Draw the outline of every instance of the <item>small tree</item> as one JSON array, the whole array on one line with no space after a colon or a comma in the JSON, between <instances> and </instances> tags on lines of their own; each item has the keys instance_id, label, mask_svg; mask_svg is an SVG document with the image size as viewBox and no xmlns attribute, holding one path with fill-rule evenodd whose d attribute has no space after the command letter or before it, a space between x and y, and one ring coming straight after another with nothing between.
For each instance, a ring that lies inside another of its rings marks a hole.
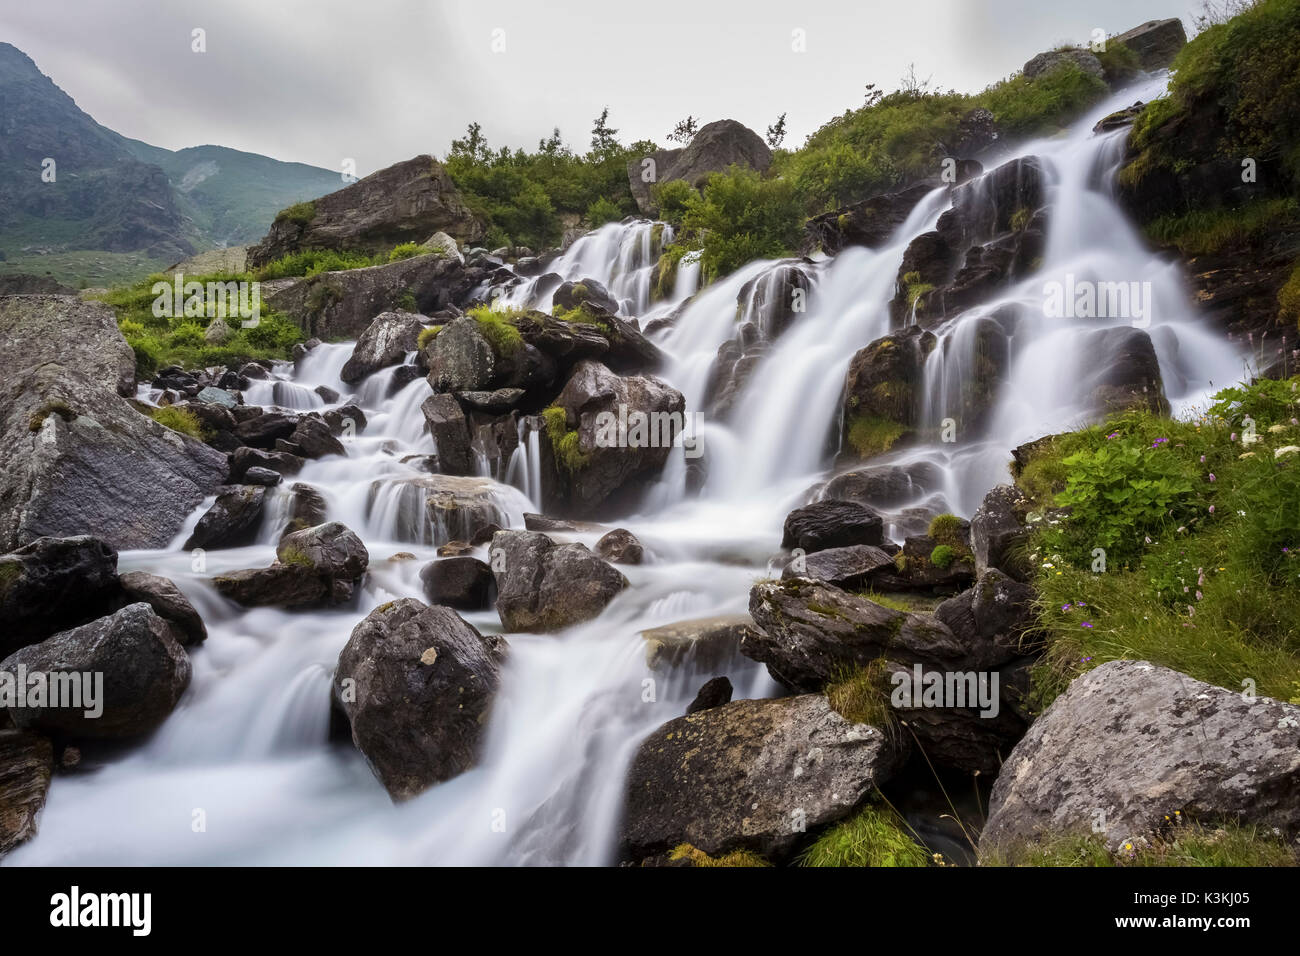
<instances>
[{"instance_id":1,"label":"small tree","mask_svg":"<svg viewBox=\"0 0 1300 956\"><path fill-rule=\"evenodd\" d=\"M473 122L468 125L466 136L462 139L453 139L450 147L449 158L459 158L466 159L472 162L484 162L491 158L491 151L488 146L486 138L482 133L480 123Z\"/></svg>"},{"instance_id":2,"label":"small tree","mask_svg":"<svg viewBox=\"0 0 1300 956\"><path fill-rule=\"evenodd\" d=\"M685 119L678 122L671 133L667 137L669 141L675 141L684 144L688 143L693 137L698 130L698 124L696 119L692 116L688 115Z\"/></svg>"},{"instance_id":3,"label":"small tree","mask_svg":"<svg viewBox=\"0 0 1300 956\"><path fill-rule=\"evenodd\" d=\"M766 140L769 146L774 149L779 148L785 137L786 133L786 113L782 113L778 118L776 122L768 127L766 133Z\"/></svg>"},{"instance_id":4,"label":"small tree","mask_svg":"<svg viewBox=\"0 0 1300 956\"><path fill-rule=\"evenodd\" d=\"M603 156L618 148L617 138L617 130L610 127L608 123L609 107L605 106L600 115L595 121L592 132L591 147L596 154Z\"/></svg>"}]
</instances>

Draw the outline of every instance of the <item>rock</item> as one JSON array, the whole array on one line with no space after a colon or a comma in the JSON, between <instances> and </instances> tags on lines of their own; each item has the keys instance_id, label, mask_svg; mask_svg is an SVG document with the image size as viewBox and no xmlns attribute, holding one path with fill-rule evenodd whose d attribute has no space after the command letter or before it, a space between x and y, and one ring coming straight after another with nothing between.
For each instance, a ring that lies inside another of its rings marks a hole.
<instances>
[{"instance_id":1,"label":"rock","mask_svg":"<svg viewBox=\"0 0 1300 956\"><path fill-rule=\"evenodd\" d=\"M927 616L893 610L844 591L804 579L791 579L778 582L760 582L751 589L749 609L757 628L745 636L740 647L743 654L766 665L773 678L799 692L813 692L842 677L846 673L885 656L907 664L918 663L965 669L969 654L964 642L943 624Z\"/></svg>"},{"instance_id":2,"label":"rock","mask_svg":"<svg viewBox=\"0 0 1300 956\"><path fill-rule=\"evenodd\" d=\"M376 371L403 362L407 353L416 350L420 333L424 327L424 317L416 313L406 312L384 312L379 314L359 337L352 354L341 370L340 377L344 382L355 384Z\"/></svg>"},{"instance_id":3,"label":"rock","mask_svg":"<svg viewBox=\"0 0 1300 956\"><path fill-rule=\"evenodd\" d=\"M471 409L491 414L502 414L508 412L519 404L527 393L521 388L501 388L490 391L464 391L456 393L455 397L462 407L467 406Z\"/></svg>"},{"instance_id":4,"label":"rock","mask_svg":"<svg viewBox=\"0 0 1300 956\"><path fill-rule=\"evenodd\" d=\"M437 393L426 399L420 406L436 446L440 469L444 474L469 475L475 471L475 459L471 448L468 422L462 407L452 395L445 393Z\"/></svg>"},{"instance_id":5,"label":"rock","mask_svg":"<svg viewBox=\"0 0 1300 956\"><path fill-rule=\"evenodd\" d=\"M868 466L840 474L828 481L820 490L820 497L850 501L877 508L887 508L902 505L942 489L944 479L941 471L927 462L917 462L906 466L888 465Z\"/></svg>"},{"instance_id":6,"label":"rock","mask_svg":"<svg viewBox=\"0 0 1300 956\"><path fill-rule=\"evenodd\" d=\"M235 334L225 320L218 316L210 321L203 334L204 341L209 344L218 345L223 344Z\"/></svg>"},{"instance_id":7,"label":"rock","mask_svg":"<svg viewBox=\"0 0 1300 956\"><path fill-rule=\"evenodd\" d=\"M572 311L585 303L590 303L611 314L616 314L621 306L618 301L612 297L604 285L593 279L585 278L577 282L565 281L553 292L553 305L566 312Z\"/></svg>"},{"instance_id":8,"label":"rock","mask_svg":"<svg viewBox=\"0 0 1300 956\"><path fill-rule=\"evenodd\" d=\"M490 525L505 526L510 524L510 516L502 501L499 485L487 478L443 475L432 475L408 479L374 481L369 489L368 511L378 507L381 497L385 500L382 507L391 508L394 516L395 540L439 545L456 540L469 542Z\"/></svg>"},{"instance_id":9,"label":"rock","mask_svg":"<svg viewBox=\"0 0 1300 956\"><path fill-rule=\"evenodd\" d=\"M811 218L805 223L805 245L810 250L820 248L828 255L836 255L845 248L852 246L879 248L889 240L919 202L930 192L939 185L938 181L927 180L893 192L876 195L869 198Z\"/></svg>"},{"instance_id":10,"label":"rock","mask_svg":"<svg viewBox=\"0 0 1300 956\"><path fill-rule=\"evenodd\" d=\"M350 437L364 430L367 424L367 419L363 411L357 405L350 403L334 409L328 409L322 413L322 417L329 427L332 434Z\"/></svg>"},{"instance_id":11,"label":"rock","mask_svg":"<svg viewBox=\"0 0 1300 956\"><path fill-rule=\"evenodd\" d=\"M1101 79L1105 75L1100 61L1095 54L1088 50L1078 49L1064 49L1040 53L1025 63L1021 73L1029 80L1069 65L1076 68L1086 74Z\"/></svg>"},{"instance_id":12,"label":"rock","mask_svg":"<svg viewBox=\"0 0 1300 956\"><path fill-rule=\"evenodd\" d=\"M619 528L605 534L597 542L595 550L596 554L603 559L610 562L636 565L642 562L644 555L643 546L633 534L625 529Z\"/></svg>"},{"instance_id":13,"label":"rock","mask_svg":"<svg viewBox=\"0 0 1300 956\"><path fill-rule=\"evenodd\" d=\"M443 232L439 231L435 233L421 244L426 249L444 258L454 259L463 264L464 258L455 239Z\"/></svg>"},{"instance_id":14,"label":"rock","mask_svg":"<svg viewBox=\"0 0 1300 956\"><path fill-rule=\"evenodd\" d=\"M172 627L173 636L184 647L193 647L207 639L207 631L201 617L188 599L170 579L140 571L123 573L119 579L127 603L145 602Z\"/></svg>"},{"instance_id":15,"label":"rock","mask_svg":"<svg viewBox=\"0 0 1300 956\"><path fill-rule=\"evenodd\" d=\"M464 610L479 610L490 606L494 580L491 567L482 561L469 556L459 556L431 562L421 568L420 577L424 591L430 602Z\"/></svg>"},{"instance_id":16,"label":"rock","mask_svg":"<svg viewBox=\"0 0 1300 956\"><path fill-rule=\"evenodd\" d=\"M441 165L430 156L424 155L387 167L327 196L281 211L264 240L249 249L248 264L253 270L291 253L304 249L348 250L370 254L385 253L403 242L420 242L439 230L474 241L483 234L483 227L463 201L452 180Z\"/></svg>"},{"instance_id":17,"label":"rock","mask_svg":"<svg viewBox=\"0 0 1300 956\"><path fill-rule=\"evenodd\" d=\"M873 575L872 584L874 588L883 591L920 591L936 594L955 594L972 585L976 577L974 561L965 543L942 542L927 534L906 536L902 550L895 556L895 573L883 570ZM946 563L935 564L935 551L942 543L951 549Z\"/></svg>"},{"instance_id":18,"label":"rock","mask_svg":"<svg viewBox=\"0 0 1300 956\"><path fill-rule=\"evenodd\" d=\"M662 670L688 664L703 669L717 669L723 667L738 654L741 643L754 629L754 622L748 614L739 614L690 619L656 627L640 632L645 644L646 665L653 670Z\"/></svg>"},{"instance_id":19,"label":"rock","mask_svg":"<svg viewBox=\"0 0 1300 956\"><path fill-rule=\"evenodd\" d=\"M289 515L289 522L282 534L286 534L325 523L327 512L327 505L324 498L317 489L305 483L297 482L290 487L291 496Z\"/></svg>"},{"instance_id":20,"label":"rock","mask_svg":"<svg viewBox=\"0 0 1300 956\"><path fill-rule=\"evenodd\" d=\"M323 419L307 415L300 419L289 439L298 449L303 457L315 459L331 455L347 456L343 445L331 432L329 425Z\"/></svg>"},{"instance_id":21,"label":"rock","mask_svg":"<svg viewBox=\"0 0 1300 956\"><path fill-rule=\"evenodd\" d=\"M281 475L293 474L301 470L306 460L300 456L283 452L273 452L247 447L242 447L235 450L230 459L229 473L230 481L234 483L241 483L251 469L256 468L268 470Z\"/></svg>"},{"instance_id":22,"label":"rock","mask_svg":"<svg viewBox=\"0 0 1300 956\"><path fill-rule=\"evenodd\" d=\"M195 398L200 403L216 405L225 408L232 408L240 404L228 390L208 386L201 389ZM218 319L213 321L221 321Z\"/></svg>"},{"instance_id":23,"label":"rock","mask_svg":"<svg viewBox=\"0 0 1300 956\"><path fill-rule=\"evenodd\" d=\"M783 570L781 579L804 578L851 590L863 589L875 573L883 569L894 570L895 560L892 555L878 547L867 545L852 545L825 549L794 559Z\"/></svg>"},{"instance_id":24,"label":"rock","mask_svg":"<svg viewBox=\"0 0 1300 956\"><path fill-rule=\"evenodd\" d=\"M296 413L272 410L263 412L255 416L238 422L235 429L235 435L242 443L251 447L266 450L274 449L277 439L292 440L293 435L298 426L300 416Z\"/></svg>"},{"instance_id":25,"label":"rock","mask_svg":"<svg viewBox=\"0 0 1300 956\"><path fill-rule=\"evenodd\" d=\"M970 669L985 671L997 668L1032 650L1036 643L1033 632L1036 622L1034 603L1037 592L1028 585L1014 580L996 569L988 569L981 573L973 587L945 601L935 609L934 617L966 645Z\"/></svg>"},{"instance_id":26,"label":"rock","mask_svg":"<svg viewBox=\"0 0 1300 956\"><path fill-rule=\"evenodd\" d=\"M830 498L793 510L785 519L781 548L799 548L806 553L855 545L879 545L883 542L882 519L878 513L864 505Z\"/></svg>"},{"instance_id":27,"label":"rock","mask_svg":"<svg viewBox=\"0 0 1300 956\"><path fill-rule=\"evenodd\" d=\"M57 634L40 643L20 649L0 663L0 671L15 674L21 665L29 675L39 671L51 674L93 674L97 693L102 673L102 695L93 708L83 696L82 706L8 708L16 727L76 738L123 738L146 734L157 728L172 711L188 685L191 674L189 659L173 636L172 629L147 603L138 602L90 623ZM101 706L102 714L87 716Z\"/></svg>"},{"instance_id":28,"label":"rock","mask_svg":"<svg viewBox=\"0 0 1300 956\"><path fill-rule=\"evenodd\" d=\"M1300 750L1296 745L1300 708L1263 697L1251 698L1142 661L1111 661L1077 678L1031 726L1009 757L993 788L988 821L981 838L981 850L1010 852L1037 839L1098 828L1112 850L1163 831L1176 810L1189 820L1230 821L1280 830L1284 839L1294 840L1300 832Z\"/></svg>"},{"instance_id":29,"label":"rock","mask_svg":"<svg viewBox=\"0 0 1300 956\"><path fill-rule=\"evenodd\" d=\"M254 466L247 469L243 476L243 484L252 486L271 487L279 485L282 480L282 475L270 469L258 466Z\"/></svg>"},{"instance_id":30,"label":"rock","mask_svg":"<svg viewBox=\"0 0 1300 956\"><path fill-rule=\"evenodd\" d=\"M211 549L238 547L256 542L263 519L266 488L258 485L248 484L229 488L218 495L213 505L200 518L193 531L183 544L185 551L196 548ZM278 482L279 476L273 472L267 472ZM264 469L251 468L252 473Z\"/></svg>"},{"instance_id":31,"label":"rock","mask_svg":"<svg viewBox=\"0 0 1300 956\"><path fill-rule=\"evenodd\" d=\"M350 599L352 592L350 587L335 589L330 581L310 568L297 565L278 564L265 568L239 570L216 576L212 580L214 588L224 596L245 607L275 606L288 608L312 606L332 602L344 602Z\"/></svg>"},{"instance_id":32,"label":"rock","mask_svg":"<svg viewBox=\"0 0 1300 956\"><path fill-rule=\"evenodd\" d=\"M339 522L329 522L285 535L277 545L276 554L281 564L306 566L326 578L354 581L363 575L369 563L368 551L356 533Z\"/></svg>"},{"instance_id":33,"label":"rock","mask_svg":"<svg viewBox=\"0 0 1300 956\"><path fill-rule=\"evenodd\" d=\"M307 334L332 339L360 337L379 313L409 307L412 297L419 314L432 315L450 306L468 305L475 290L494 275L494 267L467 265L432 253L376 266L323 273L315 276L263 282L263 293L266 304L288 316Z\"/></svg>"},{"instance_id":34,"label":"rock","mask_svg":"<svg viewBox=\"0 0 1300 956\"><path fill-rule=\"evenodd\" d=\"M1186 32L1179 17L1148 21L1109 40L1108 43L1125 45L1137 55L1142 69L1149 72L1165 68L1171 64L1175 56L1187 42Z\"/></svg>"},{"instance_id":35,"label":"rock","mask_svg":"<svg viewBox=\"0 0 1300 956\"><path fill-rule=\"evenodd\" d=\"M40 538L25 546L0 557L0 657L27 645L43 640L56 632L83 623L109 611L119 592L116 551L104 542L88 535L65 538Z\"/></svg>"},{"instance_id":36,"label":"rock","mask_svg":"<svg viewBox=\"0 0 1300 956\"><path fill-rule=\"evenodd\" d=\"M1145 105L1142 101L1138 101L1131 106L1114 112L1104 117L1093 126L1093 133L1105 133L1130 126L1142 111Z\"/></svg>"},{"instance_id":37,"label":"rock","mask_svg":"<svg viewBox=\"0 0 1300 956\"><path fill-rule=\"evenodd\" d=\"M0 393L0 434L7 452L0 461L0 550L10 550L44 536L95 535L115 548L159 548L167 545L193 509L223 480L226 469L224 454L151 420L119 395L133 390L134 361L109 308L57 296L17 296L0 299L0 366L7 372Z\"/></svg>"},{"instance_id":38,"label":"rock","mask_svg":"<svg viewBox=\"0 0 1300 956\"><path fill-rule=\"evenodd\" d=\"M996 568L1021 581L1027 581L1032 573L1027 554L1029 530L1023 519L1030 504L1016 486L1004 484L996 486L988 492L971 520L971 543L977 574L982 575L988 568Z\"/></svg>"},{"instance_id":39,"label":"rock","mask_svg":"<svg viewBox=\"0 0 1300 956\"><path fill-rule=\"evenodd\" d=\"M10 729L0 729L0 858L36 834L38 817L45 803L53 768L53 749L49 740L36 734Z\"/></svg>"},{"instance_id":40,"label":"rock","mask_svg":"<svg viewBox=\"0 0 1300 956\"><path fill-rule=\"evenodd\" d=\"M724 705L732 700L733 688L728 678L724 676L719 676L711 679L703 685L685 712L689 715Z\"/></svg>"},{"instance_id":41,"label":"rock","mask_svg":"<svg viewBox=\"0 0 1300 956\"><path fill-rule=\"evenodd\" d=\"M621 839L625 853L636 860L688 843L713 856L745 848L777 862L790 856L805 835L848 815L878 786L888 780L905 755L888 734L868 725L852 723L834 712L821 694L769 700L742 700L672 720L652 732L638 750L628 773Z\"/></svg>"},{"instance_id":42,"label":"rock","mask_svg":"<svg viewBox=\"0 0 1300 956\"><path fill-rule=\"evenodd\" d=\"M333 683L334 697L344 710L351 727L352 739L394 800L405 800L472 767L477 757L490 705L499 682L499 669L507 648L501 637L485 637L449 609L406 598L379 607L358 624L340 655Z\"/></svg>"},{"instance_id":43,"label":"rock","mask_svg":"<svg viewBox=\"0 0 1300 956\"><path fill-rule=\"evenodd\" d=\"M581 544L558 545L544 534L526 531L501 531L494 536L491 544L492 565L498 590L497 609L506 631L551 632L595 618L629 583L624 576Z\"/></svg>"},{"instance_id":44,"label":"rock","mask_svg":"<svg viewBox=\"0 0 1300 956\"><path fill-rule=\"evenodd\" d=\"M707 124L698 130L684 149L659 151L647 157L634 156L627 161L629 185L641 211L648 214L655 211L650 189L650 184L682 179L698 189L703 187L711 173L726 171L732 164L765 172L771 164L771 151L760 136L737 121L726 119ZM654 178L648 182L643 178L644 162L648 157L654 162Z\"/></svg>"},{"instance_id":45,"label":"rock","mask_svg":"<svg viewBox=\"0 0 1300 956\"><path fill-rule=\"evenodd\" d=\"M498 369L499 360L495 349L476 320L467 317L448 322L427 348L426 355L430 369L429 384L436 391L476 391L491 390L501 376Z\"/></svg>"},{"instance_id":46,"label":"rock","mask_svg":"<svg viewBox=\"0 0 1300 956\"><path fill-rule=\"evenodd\" d=\"M1081 386L1095 412L1106 414L1132 409L1143 409L1158 414L1168 414L1170 407L1165 397L1158 358L1148 333L1141 329L1121 325L1089 332L1079 344L1080 353L1089 357L1081 378Z\"/></svg>"},{"instance_id":47,"label":"rock","mask_svg":"<svg viewBox=\"0 0 1300 956\"><path fill-rule=\"evenodd\" d=\"M846 376L841 445L845 453L867 458L887 451L909 436L917 423L925 359L937 344L936 336L918 326L913 326L904 331L884 336L854 354Z\"/></svg>"}]
</instances>

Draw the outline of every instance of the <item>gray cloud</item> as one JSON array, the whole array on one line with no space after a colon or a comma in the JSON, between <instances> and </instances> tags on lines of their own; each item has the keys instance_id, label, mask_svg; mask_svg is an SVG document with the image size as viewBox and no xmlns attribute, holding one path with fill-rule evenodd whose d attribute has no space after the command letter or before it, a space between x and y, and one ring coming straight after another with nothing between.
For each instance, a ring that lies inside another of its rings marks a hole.
<instances>
[{"instance_id":1,"label":"gray cloud","mask_svg":"<svg viewBox=\"0 0 1300 956\"><path fill-rule=\"evenodd\" d=\"M1062 41L1085 42L1095 27L1115 32L1159 16L1191 16L1195 0L1085 0L1067 5L1032 0L912 0L908 3L829 0L807 5L784 0L658 0L654 4L587 0L533 1L314 0L114 0L44 0L38 5L5 0L0 37L21 48L95 119L127 136L170 148L213 143L335 169L349 156L363 174L424 151L442 155L470 121L480 122L492 144L531 147L557 125L571 146L586 150L592 119L606 103L622 140L663 140L676 121L689 113L705 121L729 116L761 131L782 112L788 113L789 145L796 145L830 117L860 104L866 82L891 90L910 64L941 88L975 91L1015 69L1032 54ZM206 29L207 53L191 52L191 29ZM807 52L792 51L792 30L805 30ZM505 51L492 52L495 30L503 31Z\"/></svg>"}]
</instances>

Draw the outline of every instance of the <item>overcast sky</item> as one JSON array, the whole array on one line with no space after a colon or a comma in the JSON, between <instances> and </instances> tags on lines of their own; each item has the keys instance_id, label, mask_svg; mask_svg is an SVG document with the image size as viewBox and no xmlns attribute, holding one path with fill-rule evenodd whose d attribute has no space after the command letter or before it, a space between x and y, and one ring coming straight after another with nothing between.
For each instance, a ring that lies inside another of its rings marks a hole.
<instances>
[{"instance_id":1,"label":"overcast sky","mask_svg":"<svg viewBox=\"0 0 1300 956\"><path fill-rule=\"evenodd\" d=\"M866 82L891 91L910 64L940 87L974 92L1017 68L1033 54L1063 42L1086 42L1096 27L1118 33L1149 19L1179 16L1187 23L1201 0L815 0L224 0L0 0L0 38L21 48L94 119L127 136L172 149L211 143L335 169L350 156L361 175L422 152L445 155L451 138L478 120L491 144L532 147L556 125L569 144L586 150L593 118L607 104L621 140L664 140L676 121L691 113L703 122L732 117L761 133L782 112L788 113L786 146L796 146L827 119L861 103ZM193 29L205 29L207 53L191 52ZM805 52L795 52L796 31L803 31Z\"/></svg>"}]
</instances>

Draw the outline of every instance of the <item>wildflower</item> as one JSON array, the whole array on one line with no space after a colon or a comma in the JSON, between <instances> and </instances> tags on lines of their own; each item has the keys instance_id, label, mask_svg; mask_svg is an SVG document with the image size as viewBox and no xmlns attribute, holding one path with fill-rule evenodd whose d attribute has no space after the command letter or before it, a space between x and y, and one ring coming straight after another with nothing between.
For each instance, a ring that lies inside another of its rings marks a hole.
<instances>
[{"instance_id":1,"label":"wildflower","mask_svg":"<svg viewBox=\"0 0 1300 956\"><path fill-rule=\"evenodd\" d=\"M1216 477L1214 473L1210 473L1208 477L1210 482L1212 483L1216 481Z\"/></svg>"},{"instance_id":2,"label":"wildflower","mask_svg":"<svg viewBox=\"0 0 1300 956\"><path fill-rule=\"evenodd\" d=\"M1080 602L1076 602L1076 606L1080 608L1088 607L1087 606L1086 602L1078 601Z\"/></svg>"},{"instance_id":3,"label":"wildflower","mask_svg":"<svg viewBox=\"0 0 1300 956\"><path fill-rule=\"evenodd\" d=\"M1086 656L1088 657L1081 658L1080 661L1085 663L1087 662L1091 662L1094 658L1091 656Z\"/></svg>"},{"instance_id":4,"label":"wildflower","mask_svg":"<svg viewBox=\"0 0 1300 956\"><path fill-rule=\"evenodd\" d=\"M1168 442L1168 438L1157 438L1152 444L1153 448L1157 447L1161 444Z\"/></svg>"},{"instance_id":5,"label":"wildflower","mask_svg":"<svg viewBox=\"0 0 1300 956\"><path fill-rule=\"evenodd\" d=\"M1234 441L1234 443L1237 439L1237 433L1233 431L1230 435L1230 441Z\"/></svg>"},{"instance_id":6,"label":"wildflower","mask_svg":"<svg viewBox=\"0 0 1300 956\"><path fill-rule=\"evenodd\" d=\"M1069 611L1072 606L1073 605L1067 603L1067 604L1062 606L1061 611L1064 612Z\"/></svg>"},{"instance_id":7,"label":"wildflower","mask_svg":"<svg viewBox=\"0 0 1300 956\"><path fill-rule=\"evenodd\" d=\"M1080 627L1091 629L1095 626L1091 622L1085 621L1081 623Z\"/></svg>"},{"instance_id":8,"label":"wildflower","mask_svg":"<svg viewBox=\"0 0 1300 956\"><path fill-rule=\"evenodd\" d=\"M1120 434L1116 431L1106 436L1108 440L1116 438Z\"/></svg>"},{"instance_id":9,"label":"wildflower","mask_svg":"<svg viewBox=\"0 0 1300 956\"><path fill-rule=\"evenodd\" d=\"M1209 514L1214 514L1215 510L1215 506L1211 505L1208 509Z\"/></svg>"},{"instance_id":10,"label":"wildflower","mask_svg":"<svg viewBox=\"0 0 1300 956\"><path fill-rule=\"evenodd\" d=\"M1198 589L1195 593L1196 600L1199 601L1203 600L1203 595L1202 591Z\"/></svg>"},{"instance_id":11,"label":"wildflower","mask_svg":"<svg viewBox=\"0 0 1300 956\"><path fill-rule=\"evenodd\" d=\"M1205 463L1206 459L1206 455L1201 455L1200 458L1200 463Z\"/></svg>"},{"instance_id":12,"label":"wildflower","mask_svg":"<svg viewBox=\"0 0 1300 956\"><path fill-rule=\"evenodd\" d=\"M1145 536L1144 539L1145 544L1149 545L1152 543L1152 539L1148 536Z\"/></svg>"}]
</instances>

